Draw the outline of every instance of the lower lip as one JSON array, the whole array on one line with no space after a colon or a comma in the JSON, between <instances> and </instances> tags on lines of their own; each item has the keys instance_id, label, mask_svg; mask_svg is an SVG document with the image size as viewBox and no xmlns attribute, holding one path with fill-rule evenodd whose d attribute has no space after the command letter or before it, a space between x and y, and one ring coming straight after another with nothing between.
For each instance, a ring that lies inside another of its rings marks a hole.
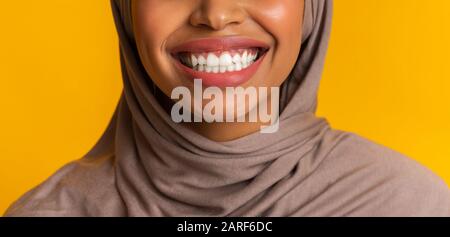
<instances>
[{"instance_id":1,"label":"lower lip","mask_svg":"<svg viewBox=\"0 0 450 237\"><path fill-rule=\"evenodd\" d=\"M241 85L249 81L252 77L256 73L262 62L265 57L265 53L256 61L248 67L240 71L220 73L210 73L197 71L183 64L177 59L173 58L177 65L190 80L201 79L203 85L211 87L217 87L221 88L230 87L236 87Z\"/></svg>"}]
</instances>

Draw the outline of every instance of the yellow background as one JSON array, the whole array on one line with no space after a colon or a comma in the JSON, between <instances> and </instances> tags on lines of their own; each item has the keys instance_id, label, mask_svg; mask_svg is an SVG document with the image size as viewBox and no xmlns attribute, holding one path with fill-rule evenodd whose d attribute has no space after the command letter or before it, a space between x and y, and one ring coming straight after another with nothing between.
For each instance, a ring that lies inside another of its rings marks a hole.
<instances>
[{"instance_id":1,"label":"yellow background","mask_svg":"<svg viewBox=\"0 0 450 237\"><path fill-rule=\"evenodd\" d=\"M117 103L121 89L121 84L117 41L108 0L26 0L22 1L3 1L0 10L0 182L0 214L13 201L25 192L42 181L67 162L81 157L92 147L103 131ZM358 133L373 140L386 145L416 159L433 170L450 184L450 13L450 0L423 1L419 0L336 0L333 33L320 96L319 115L328 117L334 127Z\"/></svg>"}]
</instances>

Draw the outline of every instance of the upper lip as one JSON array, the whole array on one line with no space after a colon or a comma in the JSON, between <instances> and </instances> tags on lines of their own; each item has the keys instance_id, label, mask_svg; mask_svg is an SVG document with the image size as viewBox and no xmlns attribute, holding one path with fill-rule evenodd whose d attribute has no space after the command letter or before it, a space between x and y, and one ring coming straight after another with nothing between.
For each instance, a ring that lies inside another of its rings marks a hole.
<instances>
[{"instance_id":1,"label":"upper lip","mask_svg":"<svg viewBox=\"0 0 450 237\"><path fill-rule=\"evenodd\" d=\"M175 47L170 51L172 54L176 54L184 52L196 53L224 51L236 49L254 48L258 48L263 50L267 50L271 47L269 45L263 42L249 38L243 37L219 37L217 38L205 38L192 40L181 44Z\"/></svg>"}]
</instances>

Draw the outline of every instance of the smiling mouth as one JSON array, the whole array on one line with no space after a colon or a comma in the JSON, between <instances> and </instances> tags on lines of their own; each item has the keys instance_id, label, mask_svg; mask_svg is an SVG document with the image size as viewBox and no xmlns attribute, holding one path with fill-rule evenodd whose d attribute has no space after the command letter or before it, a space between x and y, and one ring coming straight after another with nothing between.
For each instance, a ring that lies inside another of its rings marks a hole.
<instances>
[{"instance_id":1,"label":"smiling mouth","mask_svg":"<svg viewBox=\"0 0 450 237\"><path fill-rule=\"evenodd\" d=\"M250 80L257 71L270 48L268 45L260 41L242 37L222 37L220 38L207 38L194 40L181 44L169 51L172 56L176 65L185 77L190 80L201 79L205 85L209 86L226 87L233 87L241 85Z\"/></svg>"},{"instance_id":2,"label":"smiling mouth","mask_svg":"<svg viewBox=\"0 0 450 237\"><path fill-rule=\"evenodd\" d=\"M247 48L235 49L224 51L202 52L182 52L175 54L175 58L181 63L186 66L198 72L202 72L218 74L222 73L233 72L238 72L243 70L249 67L253 64L259 59L266 53L267 49L258 47L253 48Z\"/></svg>"}]
</instances>

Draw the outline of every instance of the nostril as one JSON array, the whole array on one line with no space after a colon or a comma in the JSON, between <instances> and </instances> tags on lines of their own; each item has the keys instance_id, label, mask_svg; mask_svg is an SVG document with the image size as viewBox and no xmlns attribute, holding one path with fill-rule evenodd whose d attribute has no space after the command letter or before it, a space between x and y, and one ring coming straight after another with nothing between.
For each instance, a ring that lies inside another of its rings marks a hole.
<instances>
[{"instance_id":1,"label":"nostril","mask_svg":"<svg viewBox=\"0 0 450 237\"><path fill-rule=\"evenodd\" d=\"M229 25L238 25L244 22L247 15L244 10L237 5L228 0L221 3L223 4L211 4L205 1L205 3L198 7L196 11L191 14L190 19L190 24L195 27L206 28L213 30L221 30L225 28Z\"/></svg>"},{"instance_id":2,"label":"nostril","mask_svg":"<svg viewBox=\"0 0 450 237\"><path fill-rule=\"evenodd\" d=\"M214 27L211 26L211 24L203 23L198 24L196 27L210 30L215 30Z\"/></svg>"},{"instance_id":3,"label":"nostril","mask_svg":"<svg viewBox=\"0 0 450 237\"><path fill-rule=\"evenodd\" d=\"M228 26L241 24L241 22L230 19L227 17L217 17L213 19L204 20L206 21L199 22L192 24L192 25L196 27L201 28L218 31L221 30L225 29Z\"/></svg>"}]
</instances>

